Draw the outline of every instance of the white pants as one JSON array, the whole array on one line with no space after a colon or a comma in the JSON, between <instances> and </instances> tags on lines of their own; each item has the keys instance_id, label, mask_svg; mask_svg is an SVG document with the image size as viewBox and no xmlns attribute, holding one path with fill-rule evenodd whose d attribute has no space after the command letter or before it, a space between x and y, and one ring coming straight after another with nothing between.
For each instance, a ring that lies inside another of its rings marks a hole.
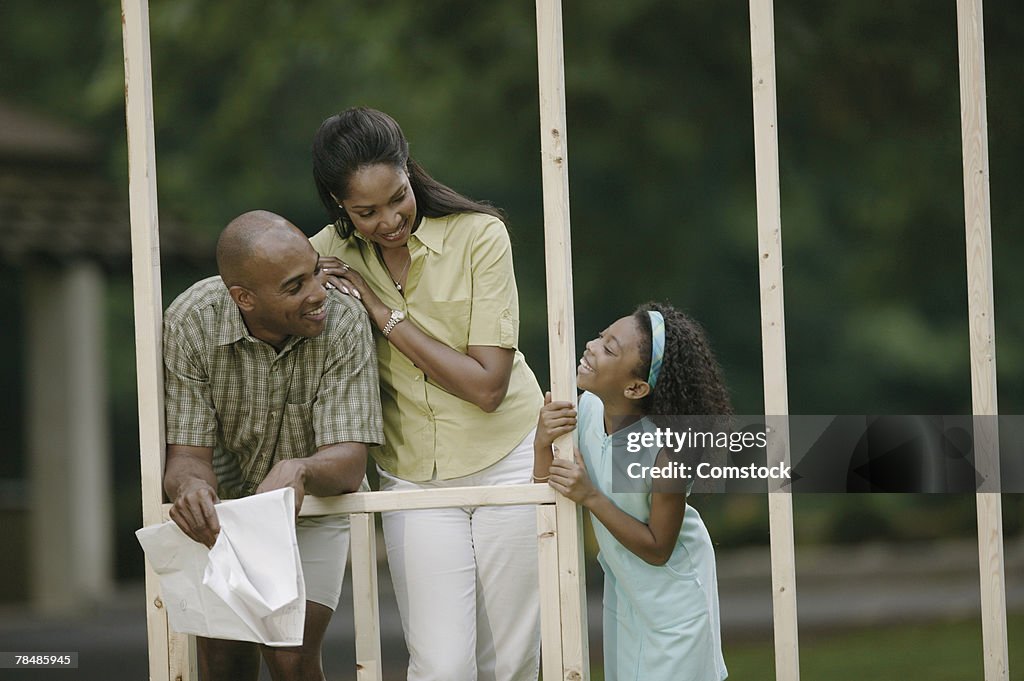
<instances>
[{"instance_id":1,"label":"white pants","mask_svg":"<svg viewBox=\"0 0 1024 681\"><path fill-rule=\"evenodd\" d=\"M408 681L537 681L539 665L539 609L536 516L533 505L508 507L470 507L390 512L382 515L387 554L410 658ZM381 470L381 490L423 489L529 483L533 467L533 431L512 452L485 470L460 478L417 483L398 479Z\"/></svg>"}]
</instances>

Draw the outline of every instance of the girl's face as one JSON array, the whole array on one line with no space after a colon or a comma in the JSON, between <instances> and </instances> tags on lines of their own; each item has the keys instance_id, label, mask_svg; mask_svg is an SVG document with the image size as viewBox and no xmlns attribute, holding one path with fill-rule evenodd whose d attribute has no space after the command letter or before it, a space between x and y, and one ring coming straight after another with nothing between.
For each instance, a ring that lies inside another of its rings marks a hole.
<instances>
[{"instance_id":1,"label":"girl's face","mask_svg":"<svg viewBox=\"0 0 1024 681\"><path fill-rule=\"evenodd\" d=\"M641 337L637 324L631 315L617 320L594 339L588 342L577 369L577 384L582 389L587 390L602 398L620 398L639 383L646 385L643 379L638 378L635 372L640 363L639 348ZM643 390L641 397L647 394L648 390Z\"/></svg>"},{"instance_id":2,"label":"girl's face","mask_svg":"<svg viewBox=\"0 0 1024 681\"><path fill-rule=\"evenodd\" d=\"M341 203L357 231L367 239L383 248L395 248L405 246L416 222L416 200L405 169L388 164L378 164L362 168L354 173L349 181L347 196Z\"/></svg>"}]
</instances>

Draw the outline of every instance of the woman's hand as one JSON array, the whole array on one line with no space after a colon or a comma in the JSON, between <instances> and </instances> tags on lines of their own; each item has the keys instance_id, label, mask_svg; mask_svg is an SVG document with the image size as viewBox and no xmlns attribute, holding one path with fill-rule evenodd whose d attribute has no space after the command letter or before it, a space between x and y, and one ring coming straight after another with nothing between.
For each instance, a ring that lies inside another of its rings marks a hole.
<instances>
[{"instance_id":1,"label":"woman's hand","mask_svg":"<svg viewBox=\"0 0 1024 681\"><path fill-rule=\"evenodd\" d=\"M544 398L544 404L540 411L535 439L535 446L544 447L551 447L552 443L559 437L574 430L576 426L576 410L572 403L563 401L553 402L551 392L546 392Z\"/></svg>"},{"instance_id":2,"label":"woman's hand","mask_svg":"<svg viewBox=\"0 0 1024 681\"><path fill-rule=\"evenodd\" d=\"M325 276L327 287L337 289L343 293L354 297L362 303L373 321L380 328L385 324L390 315L391 310L381 300L360 274L338 258L333 256L322 256L320 260L321 270Z\"/></svg>"},{"instance_id":3,"label":"woman's hand","mask_svg":"<svg viewBox=\"0 0 1024 681\"><path fill-rule=\"evenodd\" d=\"M586 506L601 495L590 481L586 468L581 459L579 450L575 449L573 461L554 458L550 464L548 484L562 495L581 505Z\"/></svg>"}]
</instances>

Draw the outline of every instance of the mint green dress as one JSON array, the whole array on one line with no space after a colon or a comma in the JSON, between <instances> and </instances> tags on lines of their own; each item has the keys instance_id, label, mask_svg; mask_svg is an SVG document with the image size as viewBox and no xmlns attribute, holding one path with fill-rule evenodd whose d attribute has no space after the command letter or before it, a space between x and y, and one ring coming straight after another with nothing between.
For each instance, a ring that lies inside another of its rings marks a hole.
<instances>
[{"instance_id":1,"label":"mint green dress","mask_svg":"<svg viewBox=\"0 0 1024 681\"><path fill-rule=\"evenodd\" d=\"M603 619L605 677L606 681L721 681L728 676L722 653L715 559L710 537L696 509L688 506L674 550L665 566L650 565L621 545L596 517L593 523L600 550L598 558L605 574ZM632 431L653 430L657 427L646 418L609 436L605 434L601 399L587 392L579 399L577 441L593 484L622 510L645 523L649 521L651 497L649 480L639 482L645 492L612 492L613 473L617 468L621 477L627 464L636 460L647 466L653 465L659 452L653 448L632 455L626 452L626 436Z\"/></svg>"}]
</instances>

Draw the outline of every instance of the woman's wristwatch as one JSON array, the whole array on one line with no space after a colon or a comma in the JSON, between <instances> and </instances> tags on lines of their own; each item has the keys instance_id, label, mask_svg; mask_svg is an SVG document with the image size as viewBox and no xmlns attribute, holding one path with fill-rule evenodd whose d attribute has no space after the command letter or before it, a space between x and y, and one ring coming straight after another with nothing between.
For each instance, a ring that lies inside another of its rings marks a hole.
<instances>
[{"instance_id":1,"label":"woman's wristwatch","mask_svg":"<svg viewBox=\"0 0 1024 681\"><path fill-rule=\"evenodd\" d=\"M402 310L392 309L388 320L382 329L382 333L385 338L387 338L397 324L405 319L406 315Z\"/></svg>"}]
</instances>

